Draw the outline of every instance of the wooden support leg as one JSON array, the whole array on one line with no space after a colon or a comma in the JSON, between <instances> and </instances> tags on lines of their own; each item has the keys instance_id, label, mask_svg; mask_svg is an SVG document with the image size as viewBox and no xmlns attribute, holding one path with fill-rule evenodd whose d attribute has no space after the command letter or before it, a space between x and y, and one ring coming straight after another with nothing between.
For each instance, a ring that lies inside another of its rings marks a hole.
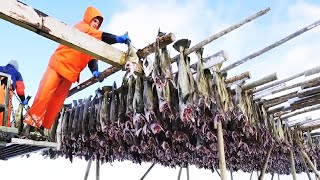
<instances>
[{"instance_id":1,"label":"wooden support leg","mask_svg":"<svg viewBox=\"0 0 320 180\"><path fill-rule=\"evenodd\" d=\"M100 180L100 161L98 160L96 160L96 180Z\"/></svg>"},{"instance_id":2,"label":"wooden support leg","mask_svg":"<svg viewBox=\"0 0 320 180\"><path fill-rule=\"evenodd\" d=\"M273 145L271 145L267 153L267 155L264 161L264 162L260 175L258 179L261 180L263 180L265 174L266 168L267 170L268 161L272 151L273 147Z\"/></svg>"},{"instance_id":3,"label":"wooden support leg","mask_svg":"<svg viewBox=\"0 0 320 180\"><path fill-rule=\"evenodd\" d=\"M250 176L250 180L252 180L253 171L252 171Z\"/></svg>"},{"instance_id":4,"label":"wooden support leg","mask_svg":"<svg viewBox=\"0 0 320 180\"><path fill-rule=\"evenodd\" d=\"M181 175L182 167L180 167L177 180L180 180Z\"/></svg>"},{"instance_id":5,"label":"wooden support leg","mask_svg":"<svg viewBox=\"0 0 320 180\"><path fill-rule=\"evenodd\" d=\"M189 180L189 166L186 167L187 173L187 180Z\"/></svg>"},{"instance_id":6,"label":"wooden support leg","mask_svg":"<svg viewBox=\"0 0 320 180\"><path fill-rule=\"evenodd\" d=\"M301 159L303 163L304 169L305 167L306 173L307 175L309 180L311 180L311 176L310 175L309 170L305 161L301 152L299 150L299 154Z\"/></svg>"},{"instance_id":7,"label":"wooden support leg","mask_svg":"<svg viewBox=\"0 0 320 180\"><path fill-rule=\"evenodd\" d=\"M226 171L227 173L226 166L225 158L224 145L223 134L222 130L222 126L221 122L218 122L217 125L218 131L217 135L218 133L218 148L219 160L221 175L221 179L223 180L227 180L227 178Z\"/></svg>"},{"instance_id":8,"label":"wooden support leg","mask_svg":"<svg viewBox=\"0 0 320 180\"><path fill-rule=\"evenodd\" d=\"M89 179L88 178L88 177L90 170L92 161L91 158L88 162L85 174L84 179L85 180Z\"/></svg>"},{"instance_id":9,"label":"wooden support leg","mask_svg":"<svg viewBox=\"0 0 320 180\"><path fill-rule=\"evenodd\" d=\"M154 163L153 163L146 172L141 178L140 180L143 180L151 170L154 166L156 164Z\"/></svg>"},{"instance_id":10,"label":"wooden support leg","mask_svg":"<svg viewBox=\"0 0 320 180\"><path fill-rule=\"evenodd\" d=\"M213 167L215 171L216 171L219 176L220 178L221 176L218 170L214 167Z\"/></svg>"},{"instance_id":11,"label":"wooden support leg","mask_svg":"<svg viewBox=\"0 0 320 180\"><path fill-rule=\"evenodd\" d=\"M318 171L317 170L317 169L312 162L306 153L301 147L300 150L302 155L306 160L310 168L311 168L318 178L320 178L320 175Z\"/></svg>"},{"instance_id":12,"label":"wooden support leg","mask_svg":"<svg viewBox=\"0 0 320 180\"><path fill-rule=\"evenodd\" d=\"M291 172L293 179L293 180L297 180L296 175L295 163L294 158L294 154L293 150L290 150L289 154L290 156Z\"/></svg>"},{"instance_id":13,"label":"wooden support leg","mask_svg":"<svg viewBox=\"0 0 320 180\"><path fill-rule=\"evenodd\" d=\"M230 170L230 174L231 180L233 180L233 174L232 170Z\"/></svg>"}]
</instances>

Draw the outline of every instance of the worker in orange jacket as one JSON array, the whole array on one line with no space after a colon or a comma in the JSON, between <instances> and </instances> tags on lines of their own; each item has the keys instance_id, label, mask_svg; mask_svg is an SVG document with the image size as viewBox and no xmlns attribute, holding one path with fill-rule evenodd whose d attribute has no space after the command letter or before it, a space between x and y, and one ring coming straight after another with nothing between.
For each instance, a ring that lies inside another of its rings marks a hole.
<instances>
[{"instance_id":1,"label":"worker in orange jacket","mask_svg":"<svg viewBox=\"0 0 320 180\"><path fill-rule=\"evenodd\" d=\"M29 100L25 98L25 87L21 73L19 71L19 66L17 61L15 60L10 60L6 66L0 66L0 72L3 73L10 75L12 83L11 82L9 97L8 112L7 127L10 127L11 125L10 121L12 108L12 99L13 93L15 90L20 100L23 105L27 105L28 101ZM1 79L0 88L0 104L3 104L5 101L5 91L6 81L2 80ZM4 113L0 111L0 126L3 126L4 122Z\"/></svg>"},{"instance_id":2,"label":"worker in orange jacket","mask_svg":"<svg viewBox=\"0 0 320 180\"><path fill-rule=\"evenodd\" d=\"M70 47L60 44L51 57L47 68L42 78L36 95L33 103L25 118L24 122L29 125L39 129L43 127L50 130L60 110L72 84L77 81L79 82L79 77L80 73L87 65L95 78L98 78L101 73L98 70L98 65L97 60L93 59L91 56L78 51ZM103 15L95 8L91 6L86 9L82 22L81 21L74 26L77 29L109 44L130 42L130 38L126 35L118 36L98 30L103 22Z\"/></svg>"}]
</instances>

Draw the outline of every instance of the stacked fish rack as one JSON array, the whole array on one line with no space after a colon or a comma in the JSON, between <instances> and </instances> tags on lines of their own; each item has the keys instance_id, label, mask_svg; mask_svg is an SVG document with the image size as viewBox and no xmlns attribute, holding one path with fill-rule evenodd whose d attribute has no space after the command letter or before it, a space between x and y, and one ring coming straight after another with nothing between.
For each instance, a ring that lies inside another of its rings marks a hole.
<instances>
[{"instance_id":1,"label":"stacked fish rack","mask_svg":"<svg viewBox=\"0 0 320 180\"><path fill-rule=\"evenodd\" d=\"M191 64L187 54L190 44L190 39L180 39L172 45L179 53L178 57L170 58L166 46L160 48L159 40L164 34L159 32L154 48L155 55L151 72L142 76L136 76L132 75L124 79L120 87L116 85L103 87L95 96L76 101L72 104L66 105L62 110L57 122L49 134L53 141L57 141L60 145L59 150L51 150L43 153L54 159L60 156L72 159L78 157L87 160L97 160L102 163L128 160L136 163L151 162L170 167L188 167L189 165L212 170L221 168L221 164L225 163L227 169L231 171L241 170L245 172L261 171L260 178L266 173L291 174L313 171L318 173L314 164L319 164L319 139L315 136L305 136L306 132L317 128L319 124L306 126L307 122L295 124L288 121L288 118L309 110L301 109L312 105L311 110L319 109L318 106L319 86L318 78L286 87L283 83L304 75L307 76L317 74L320 70L319 66L283 80L271 82L277 80L276 74L272 74L260 80L246 84L245 81L250 78L250 73L246 72L238 76L226 79L226 70L233 65L220 69L222 62L228 58L223 51L208 58L202 58L203 47L196 48L195 52L198 58L197 64ZM276 97L272 99L264 99L269 95L284 91L296 87L301 87L302 91ZM281 40L253 54L257 55L267 51L279 44ZM171 66L173 59L177 59L178 71L173 73ZM285 102L291 102L290 106L276 106Z\"/></svg>"}]
</instances>

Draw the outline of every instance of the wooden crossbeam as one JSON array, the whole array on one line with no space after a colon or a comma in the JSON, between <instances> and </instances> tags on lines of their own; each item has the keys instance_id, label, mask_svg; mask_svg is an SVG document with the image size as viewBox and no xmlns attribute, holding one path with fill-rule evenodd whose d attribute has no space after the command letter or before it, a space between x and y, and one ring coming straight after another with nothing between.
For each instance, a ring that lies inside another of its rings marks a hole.
<instances>
[{"instance_id":1,"label":"wooden crossbeam","mask_svg":"<svg viewBox=\"0 0 320 180\"><path fill-rule=\"evenodd\" d=\"M95 58L103 61L113 66L121 68L125 63L125 53L115 48L108 44L103 42L64 23L44 13L25 4L15 0L0 0L0 18L19 26L29 30L54 41L73 48L79 51L87 54Z\"/></svg>"}]
</instances>

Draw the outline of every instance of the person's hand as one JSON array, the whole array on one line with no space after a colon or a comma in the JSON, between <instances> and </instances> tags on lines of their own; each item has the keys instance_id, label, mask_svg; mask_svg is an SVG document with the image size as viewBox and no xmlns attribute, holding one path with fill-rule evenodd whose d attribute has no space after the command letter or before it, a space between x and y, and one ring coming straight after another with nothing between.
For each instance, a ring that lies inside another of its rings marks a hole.
<instances>
[{"instance_id":1,"label":"person's hand","mask_svg":"<svg viewBox=\"0 0 320 180\"><path fill-rule=\"evenodd\" d=\"M96 79L97 78L101 75L101 72L97 71L93 71L93 75ZM105 79L103 77L101 80L98 81L101 82Z\"/></svg>"},{"instance_id":2,"label":"person's hand","mask_svg":"<svg viewBox=\"0 0 320 180\"><path fill-rule=\"evenodd\" d=\"M131 41L131 40L127 34L123 34L125 35L117 36L116 39L117 43L130 43Z\"/></svg>"},{"instance_id":3,"label":"person's hand","mask_svg":"<svg viewBox=\"0 0 320 180\"><path fill-rule=\"evenodd\" d=\"M28 99L25 99L22 103L23 107L24 106L28 104Z\"/></svg>"}]
</instances>

